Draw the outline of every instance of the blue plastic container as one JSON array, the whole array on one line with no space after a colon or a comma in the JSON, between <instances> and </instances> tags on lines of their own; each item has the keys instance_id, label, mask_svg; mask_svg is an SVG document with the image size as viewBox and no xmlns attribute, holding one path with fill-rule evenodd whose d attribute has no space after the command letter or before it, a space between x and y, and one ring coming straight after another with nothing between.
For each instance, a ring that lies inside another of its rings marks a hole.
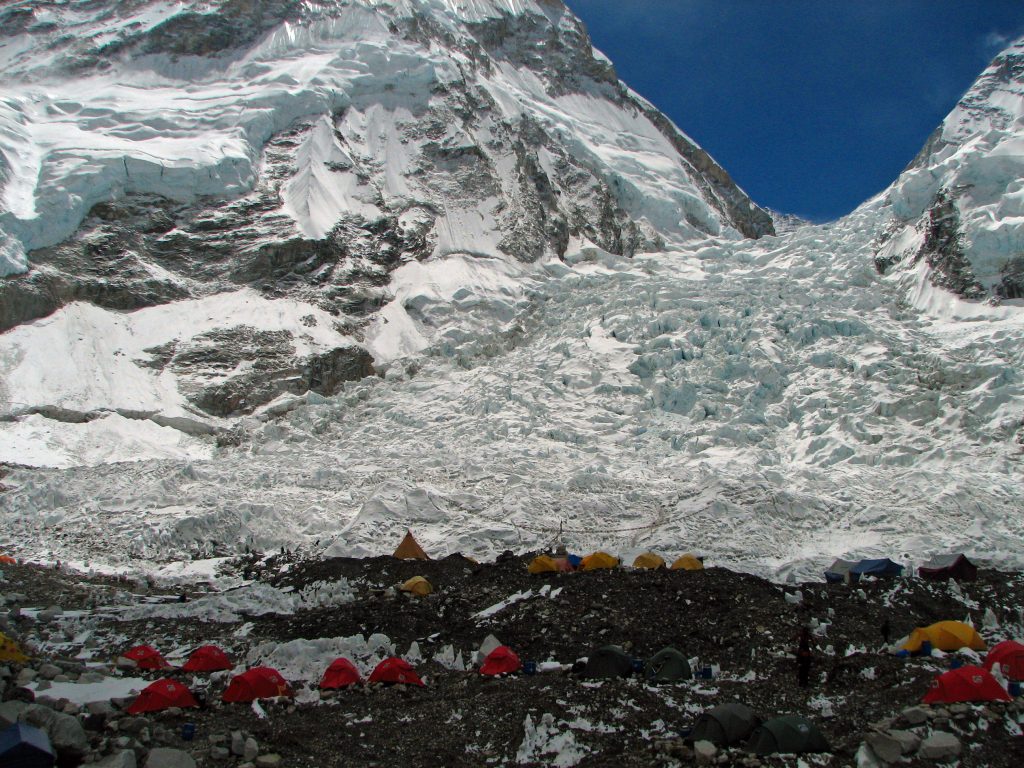
<instances>
[{"instance_id":1,"label":"blue plastic container","mask_svg":"<svg viewBox=\"0 0 1024 768\"><path fill-rule=\"evenodd\" d=\"M182 726L181 736L184 741L191 741L194 739L196 732L196 723L184 723Z\"/></svg>"},{"instance_id":2,"label":"blue plastic container","mask_svg":"<svg viewBox=\"0 0 1024 768\"><path fill-rule=\"evenodd\" d=\"M1012 696L1016 697L1021 695L1021 683L1017 681L1009 681L1008 684L1008 693Z\"/></svg>"},{"instance_id":3,"label":"blue plastic container","mask_svg":"<svg viewBox=\"0 0 1024 768\"><path fill-rule=\"evenodd\" d=\"M931 641L926 640L921 643L919 654L922 656L931 656L933 650Z\"/></svg>"},{"instance_id":4,"label":"blue plastic container","mask_svg":"<svg viewBox=\"0 0 1024 768\"><path fill-rule=\"evenodd\" d=\"M524 674L528 675L532 675L537 673L537 663L534 661L524 661L523 664L523 670Z\"/></svg>"},{"instance_id":5,"label":"blue plastic container","mask_svg":"<svg viewBox=\"0 0 1024 768\"><path fill-rule=\"evenodd\" d=\"M950 663L949 665L951 670L957 669L963 666L963 661L958 657L954 656L950 658Z\"/></svg>"}]
</instances>

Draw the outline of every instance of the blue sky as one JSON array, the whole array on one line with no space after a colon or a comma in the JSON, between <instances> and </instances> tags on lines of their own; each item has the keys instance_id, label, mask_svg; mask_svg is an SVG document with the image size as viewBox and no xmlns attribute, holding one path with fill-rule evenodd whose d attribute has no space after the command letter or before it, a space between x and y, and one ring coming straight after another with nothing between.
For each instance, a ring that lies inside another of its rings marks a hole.
<instances>
[{"instance_id":1,"label":"blue sky","mask_svg":"<svg viewBox=\"0 0 1024 768\"><path fill-rule=\"evenodd\" d=\"M620 78L662 110L717 159L757 203L818 221L837 218L889 185L993 57L1012 39L1024 34L1024 2L1018 0L598 0L566 0L587 25L595 45L613 60Z\"/></svg>"}]
</instances>

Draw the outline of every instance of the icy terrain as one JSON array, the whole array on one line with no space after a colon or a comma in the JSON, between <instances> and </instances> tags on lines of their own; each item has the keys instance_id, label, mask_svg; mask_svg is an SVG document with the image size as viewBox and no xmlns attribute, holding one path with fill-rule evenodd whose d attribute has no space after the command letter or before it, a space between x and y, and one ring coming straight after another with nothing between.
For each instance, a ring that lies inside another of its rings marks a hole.
<instances>
[{"instance_id":1,"label":"icy terrain","mask_svg":"<svg viewBox=\"0 0 1024 768\"><path fill-rule=\"evenodd\" d=\"M85 49L44 60L28 44L50 30L38 18L1 46L4 68L18 77L0 135L7 241L36 251L2 287L24 317L0 337L0 461L11 463L0 502L0 543L34 556L140 565L288 545L347 555L390 552L408 527L432 555L458 551L477 556L546 545L559 530L574 549L698 551L713 562L777 577L815 575L836 556L883 554L913 560L954 546L1000 565L1024 566L1022 504L1024 305L1013 287L1020 242L1021 42L1000 56L895 185L840 222L769 236L758 214L716 165L618 82L571 15L555 2L267 3L266 30L217 54L169 52L160 27L171 6L141 3L110 67L93 67ZM70 4L17 3L51 8L65 28L100 29ZM56 275L75 289L47 309ZM137 154L142 146L160 147L155 164ZM34 176L17 171L34 157L43 170ZM234 196L222 207L197 195Z\"/></svg>"}]
</instances>

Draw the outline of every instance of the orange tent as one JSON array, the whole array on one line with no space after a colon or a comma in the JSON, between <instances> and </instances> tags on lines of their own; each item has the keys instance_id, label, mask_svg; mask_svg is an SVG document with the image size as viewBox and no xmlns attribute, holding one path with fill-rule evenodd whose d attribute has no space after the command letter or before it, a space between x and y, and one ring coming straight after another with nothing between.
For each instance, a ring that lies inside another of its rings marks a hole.
<instances>
[{"instance_id":1,"label":"orange tent","mask_svg":"<svg viewBox=\"0 0 1024 768\"><path fill-rule=\"evenodd\" d=\"M671 570L702 570L704 566L702 561L694 555L687 553L678 558L671 566Z\"/></svg>"},{"instance_id":2,"label":"orange tent","mask_svg":"<svg viewBox=\"0 0 1024 768\"><path fill-rule=\"evenodd\" d=\"M584 571L615 568L619 566L619 559L605 552L599 551L586 556L582 560L580 568Z\"/></svg>"},{"instance_id":3,"label":"orange tent","mask_svg":"<svg viewBox=\"0 0 1024 768\"><path fill-rule=\"evenodd\" d=\"M398 547L393 553L393 557L400 559L415 559L426 560L430 559L425 552L416 541L411 532L408 530L406 535Z\"/></svg>"},{"instance_id":4,"label":"orange tent","mask_svg":"<svg viewBox=\"0 0 1024 768\"><path fill-rule=\"evenodd\" d=\"M8 555L0 555L0 564L17 564L16 559Z\"/></svg>"}]
</instances>

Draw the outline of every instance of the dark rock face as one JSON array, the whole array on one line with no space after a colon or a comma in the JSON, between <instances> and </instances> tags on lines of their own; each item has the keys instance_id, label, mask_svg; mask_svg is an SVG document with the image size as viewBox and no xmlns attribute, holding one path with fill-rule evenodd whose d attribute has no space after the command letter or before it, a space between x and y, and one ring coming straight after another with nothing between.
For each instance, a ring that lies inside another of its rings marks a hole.
<instances>
[{"instance_id":1,"label":"dark rock face","mask_svg":"<svg viewBox=\"0 0 1024 768\"><path fill-rule=\"evenodd\" d=\"M979 299L985 296L986 292L977 279L964 253L964 238L960 226L960 218L955 202L945 190L940 190L928 211L928 222L923 243L915 257L915 263L923 257L933 270L932 282L967 299Z\"/></svg>"}]
</instances>

